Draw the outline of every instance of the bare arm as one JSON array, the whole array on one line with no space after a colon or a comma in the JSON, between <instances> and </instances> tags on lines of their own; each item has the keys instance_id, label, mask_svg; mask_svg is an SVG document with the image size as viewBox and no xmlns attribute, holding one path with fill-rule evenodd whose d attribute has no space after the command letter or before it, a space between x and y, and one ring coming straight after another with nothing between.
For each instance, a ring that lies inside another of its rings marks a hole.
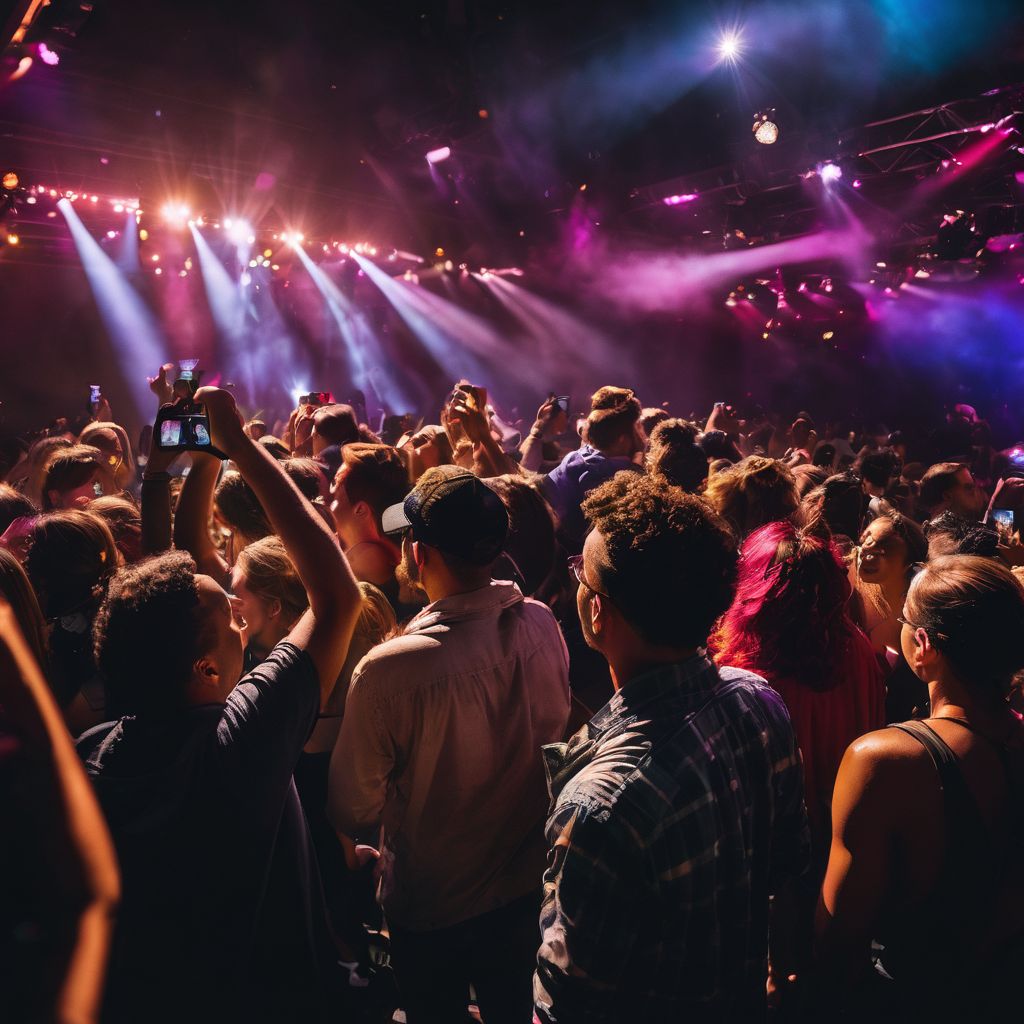
<instances>
[{"instance_id":1,"label":"bare arm","mask_svg":"<svg viewBox=\"0 0 1024 1024\"><path fill-rule=\"evenodd\" d=\"M200 572L209 575L222 585L226 585L230 575L229 566L214 544L209 528L213 497L221 464L214 456L195 451L192 455L192 468L184 483L179 499L174 524L174 541L176 549L188 551L194 559Z\"/></svg>"},{"instance_id":2,"label":"bare arm","mask_svg":"<svg viewBox=\"0 0 1024 1024\"><path fill-rule=\"evenodd\" d=\"M327 700L344 663L361 604L361 592L337 540L320 516L265 448L244 434L231 394L212 388L201 388L195 398L206 406L215 443L232 459L245 480L251 486L288 553L309 598L310 608L293 629L287 638L310 655L318 672L323 702Z\"/></svg>"},{"instance_id":3,"label":"bare arm","mask_svg":"<svg viewBox=\"0 0 1024 1024\"><path fill-rule=\"evenodd\" d=\"M169 550L172 545L172 516L170 494L170 478L166 470L177 453L161 449L154 444L143 477L141 492L142 553L147 556Z\"/></svg>"},{"instance_id":4,"label":"bare arm","mask_svg":"<svg viewBox=\"0 0 1024 1024\"><path fill-rule=\"evenodd\" d=\"M521 459L519 465L524 471L539 472L543 459L543 440L546 435L559 433L565 429L567 422L567 415L556 402L556 397L552 394L539 409L534 424L520 446Z\"/></svg>"},{"instance_id":5,"label":"bare arm","mask_svg":"<svg viewBox=\"0 0 1024 1024\"><path fill-rule=\"evenodd\" d=\"M18 630L13 613L7 603L0 603L0 703L30 748L31 763L49 793L49 799L34 801L28 811L35 816L37 828L24 827L19 841L31 845L53 879L54 892L62 894L60 900L47 900L69 919L70 928L56 922L52 932L66 937L66 947L60 950L59 981L54 990L38 992L38 1018L66 1024L90 1024L97 1021L115 910L120 896L120 881L113 846L97 801L73 747L55 703Z\"/></svg>"},{"instance_id":6,"label":"bare arm","mask_svg":"<svg viewBox=\"0 0 1024 1024\"><path fill-rule=\"evenodd\" d=\"M816 917L817 946L822 970L838 985L848 989L869 966L870 940L890 884L893 813L900 813L900 778L887 754L889 743L883 733L872 733L860 738L846 750L837 778L832 805L833 831L829 860Z\"/></svg>"}]
</instances>

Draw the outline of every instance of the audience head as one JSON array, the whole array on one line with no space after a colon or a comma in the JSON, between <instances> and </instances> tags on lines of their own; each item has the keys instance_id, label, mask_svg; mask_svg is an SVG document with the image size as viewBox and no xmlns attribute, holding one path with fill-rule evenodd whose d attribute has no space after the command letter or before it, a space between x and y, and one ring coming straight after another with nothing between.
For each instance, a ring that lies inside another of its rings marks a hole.
<instances>
[{"instance_id":1,"label":"audience head","mask_svg":"<svg viewBox=\"0 0 1024 1024\"><path fill-rule=\"evenodd\" d=\"M649 655L665 661L705 645L714 622L731 603L737 563L736 542L726 523L701 499L647 475L621 472L592 492L583 502L583 511L592 526L581 555L573 562L578 581L577 609L587 644L603 652L612 666Z\"/></svg>"},{"instance_id":2,"label":"audience head","mask_svg":"<svg viewBox=\"0 0 1024 1024\"><path fill-rule=\"evenodd\" d=\"M910 518L897 512L888 512L878 517L869 524L861 536L857 564L857 573L862 581L885 587L899 583L905 586L915 565L925 561L928 555L928 543L920 526Z\"/></svg>"},{"instance_id":3,"label":"audience head","mask_svg":"<svg viewBox=\"0 0 1024 1024\"><path fill-rule=\"evenodd\" d=\"M108 495L96 499L89 503L88 510L100 516L108 524L124 563L131 563L139 560L142 556L142 522L140 509L133 501L119 495Z\"/></svg>"},{"instance_id":4,"label":"audience head","mask_svg":"<svg viewBox=\"0 0 1024 1024\"><path fill-rule=\"evenodd\" d=\"M50 458L45 471L42 488L43 493L42 508L46 511L57 509L84 508L95 498L104 494L104 474L101 452L93 446L75 445L60 449Z\"/></svg>"},{"instance_id":5,"label":"audience head","mask_svg":"<svg viewBox=\"0 0 1024 1024\"><path fill-rule=\"evenodd\" d=\"M86 426L79 436L78 443L95 447L100 451L105 473L108 479L110 492L124 489L132 483L135 475L135 465L128 437L123 427L113 422L94 422Z\"/></svg>"},{"instance_id":6,"label":"audience head","mask_svg":"<svg viewBox=\"0 0 1024 1024\"><path fill-rule=\"evenodd\" d=\"M68 438L61 436L49 436L38 439L30 446L27 457L27 475L25 483L24 492L38 507L42 507L43 497L43 486L47 467L50 460L58 450L71 447L72 443Z\"/></svg>"},{"instance_id":7,"label":"audience head","mask_svg":"<svg viewBox=\"0 0 1024 1024\"><path fill-rule=\"evenodd\" d=\"M276 461L284 461L290 458L291 454L286 444L279 438L270 435L266 435L258 439L258 443L265 448L272 456Z\"/></svg>"},{"instance_id":8,"label":"audience head","mask_svg":"<svg viewBox=\"0 0 1024 1024\"><path fill-rule=\"evenodd\" d=\"M851 589L845 568L834 546L827 539L802 531L789 522L783 521L766 525L752 533L743 544L734 601L718 625L712 644L720 664L757 671L770 679L790 679L816 690L829 689L841 677L836 673L854 627L847 610Z\"/></svg>"},{"instance_id":9,"label":"audience head","mask_svg":"<svg viewBox=\"0 0 1024 1024\"><path fill-rule=\"evenodd\" d=\"M697 492L708 475L707 457L696 441L701 429L696 424L677 418L667 418L658 423L651 434L646 459L647 470L653 475L663 477L668 483L690 492Z\"/></svg>"},{"instance_id":10,"label":"audience head","mask_svg":"<svg viewBox=\"0 0 1024 1024\"><path fill-rule=\"evenodd\" d=\"M381 518L387 508L403 501L410 490L407 468L398 450L390 445L356 442L344 446L341 450L342 463L336 474L330 493L330 509L340 536L347 540L370 539L381 536Z\"/></svg>"},{"instance_id":11,"label":"audience head","mask_svg":"<svg viewBox=\"0 0 1024 1024\"><path fill-rule=\"evenodd\" d=\"M251 419L245 425L245 430L249 437L258 442L268 435L268 429L266 423L259 419Z\"/></svg>"},{"instance_id":12,"label":"audience head","mask_svg":"<svg viewBox=\"0 0 1024 1024\"><path fill-rule=\"evenodd\" d=\"M338 403L319 407L313 415L312 438L312 453L315 458L326 448L333 445L343 446L360 440L358 422L351 406Z\"/></svg>"},{"instance_id":13,"label":"audience head","mask_svg":"<svg viewBox=\"0 0 1024 1024\"><path fill-rule=\"evenodd\" d=\"M463 592L485 586L491 577L491 569L501 554L508 536L509 518L501 497L469 471L453 466L442 466L427 470L405 500L386 509L382 519L382 529L386 534L403 536L402 561L396 569L396 575L403 586L423 590L431 601L448 594Z\"/></svg>"},{"instance_id":14,"label":"audience head","mask_svg":"<svg viewBox=\"0 0 1024 1024\"><path fill-rule=\"evenodd\" d=\"M928 563L911 583L904 605L901 644L905 658L919 678L929 683L947 672L966 688L974 698L989 704L999 704L1009 691L1014 676L1024 665L1024 648L1019 641L1024 632L1024 593L1014 573L995 560L971 555L949 555Z\"/></svg>"},{"instance_id":15,"label":"audience head","mask_svg":"<svg viewBox=\"0 0 1024 1024\"><path fill-rule=\"evenodd\" d=\"M920 502L931 517L948 510L971 520L979 520L985 509L987 497L976 483L968 467L962 463L949 462L932 465L925 473L920 482Z\"/></svg>"},{"instance_id":16,"label":"audience head","mask_svg":"<svg viewBox=\"0 0 1024 1024\"><path fill-rule=\"evenodd\" d=\"M40 516L31 530L24 568L34 588L45 616L50 621L79 612L90 614L95 603L100 599L108 581L117 570L119 562L118 551L111 531L104 519L95 513L78 509L54 511Z\"/></svg>"},{"instance_id":17,"label":"audience head","mask_svg":"<svg viewBox=\"0 0 1024 1024\"><path fill-rule=\"evenodd\" d=\"M811 432L815 429L813 422L807 414L801 412L792 424L790 429L790 433L794 446L800 448L806 448L809 444Z\"/></svg>"},{"instance_id":18,"label":"audience head","mask_svg":"<svg viewBox=\"0 0 1024 1024\"><path fill-rule=\"evenodd\" d=\"M0 536L17 519L38 515L38 509L28 496L5 483L0 483Z\"/></svg>"},{"instance_id":19,"label":"audience head","mask_svg":"<svg viewBox=\"0 0 1024 1024\"><path fill-rule=\"evenodd\" d=\"M263 648L269 649L288 632L308 606L308 598L293 563L280 539L272 535L260 539L247 546L238 556L232 571L231 581L232 609L240 625L244 624L250 638Z\"/></svg>"},{"instance_id":20,"label":"audience head","mask_svg":"<svg viewBox=\"0 0 1024 1024\"><path fill-rule=\"evenodd\" d=\"M656 426L670 418L670 415L666 409L658 407L645 407L642 410L639 422L644 432L645 436L650 437Z\"/></svg>"},{"instance_id":21,"label":"audience head","mask_svg":"<svg viewBox=\"0 0 1024 1024\"><path fill-rule=\"evenodd\" d=\"M863 451L856 459L853 466L853 472L861 477L868 493L878 496L884 495L890 487L899 477L901 469L901 462L897 454L890 449Z\"/></svg>"},{"instance_id":22,"label":"audience head","mask_svg":"<svg viewBox=\"0 0 1024 1024\"><path fill-rule=\"evenodd\" d=\"M326 499L329 490L327 478L318 462L312 458L296 457L291 457L283 461L283 469L296 485L300 491L310 502L314 502L318 498Z\"/></svg>"},{"instance_id":23,"label":"audience head","mask_svg":"<svg viewBox=\"0 0 1024 1024\"><path fill-rule=\"evenodd\" d=\"M809 464L802 464L792 468L798 496L801 500L815 488L822 485L828 477L828 472L825 468Z\"/></svg>"},{"instance_id":24,"label":"audience head","mask_svg":"<svg viewBox=\"0 0 1024 1024\"><path fill-rule=\"evenodd\" d=\"M509 520L509 530L503 558L514 563L506 567L511 573L507 576L501 572L502 566L500 562L494 571L497 578L511 578L513 568L518 571L519 581L525 594L531 595L542 585L552 571L555 554L555 531L553 515L547 503L536 486L524 477L516 475L504 475L486 479L486 484L497 493L505 505Z\"/></svg>"},{"instance_id":25,"label":"audience head","mask_svg":"<svg viewBox=\"0 0 1024 1024\"><path fill-rule=\"evenodd\" d=\"M609 456L630 457L644 449L646 439L643 434L640 419L642 408L632 390L606 385L593 394L591 401L591 411L586 420L584 440L594 448Z\"/></svg>"},{"instance_id":26,"label":"audience head","mask_svg":"<svg viewBox=\"0 0 1024 1024\"><path fill-rule=\"evenodd\" d=\"M109 705L115 714L159 717L177 712L190 704L222 702L240 678L243 660L241 635L235 623L226 593L209 577L196 574L194 561L184 552L168 552L126 567L113 577L94 623L95 658L106 682Z\"/></svg>"},{"instance_id":27,"label":"audience head","mask_svg":"<svg viewBox=\"0 0 1024 1024\"><path fill-rule=\"evenodd\" d=\"M46 624L34 590L25 571L15 556L5 549L0 548L0 595L11 607L20 629L36 661L45 672L48 660L47 649Z\"/></svg>"},{"instance_id":28,"label":"audience head","mask_svg":"<svg viewBox=\"0 0 1024 1024\"><path fill-rule=\"evenodd\" d=\"M837 453L836 447L832 444L827 442L823 442L818 445L812 455L812 464L826 469L831 471L835 464Z\"/></svg>"},{"instance_id":29,"label":"audience head","mask_svg":"<svg viewBox=\"0 0 1024 1024\"><path fill-rule=\"evenodd\" d=\"M215 490L214 503L215 510L220 519L231 532L231 542L229 546L228 559L231 563L249 543L271 534L272 529L265 513L253 490L237 471L231 470L223 474Z\"/></svg>"},{"instance_id":30,"label":"audience head","mask_svg":"<svg viewBox=\"0 0 1024 1024\"><path fill-rule=\"evenodd\" d=\"M806 496L802 503L801 519L805 527L810 530L815 524L823 522L832 536L849 538L852 543L861 536L866 500L859 478L850 472L831 476Z\"/></svg>"},{"instance_id":31,"label":"audience head","mask_svg":"<svg viewBox=\"0 0 1024 1024\"><path fill-rule=\"evenodd\" d=\"M789 518L800 505L793 472L780 461L758 456L749 456L738 463L710 478L706 491L707 500L732 527L738 537L743 538L756 529L768 523Z\"/></svg>"},{"instance_id":32,"label":"audience head","mask_svg":"<svg viewBox=\"0 0 1024 1024\"><path fill-rule=\"evenodd\" d=\"M999 540L999 535L993 527L963 517L947 510L927 522L924 526L923 531L928 543L928 560L947 555L966 554L996 558Z\"/></svg>"}]
</instances>

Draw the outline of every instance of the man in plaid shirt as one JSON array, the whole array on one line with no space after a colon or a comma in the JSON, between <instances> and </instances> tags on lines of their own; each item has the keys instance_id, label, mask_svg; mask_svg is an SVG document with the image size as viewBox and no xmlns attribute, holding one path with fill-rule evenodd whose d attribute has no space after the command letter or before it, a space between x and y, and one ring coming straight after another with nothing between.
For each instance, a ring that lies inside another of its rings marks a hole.
<instances>
[{"instance_id":1,"label":"man in plaid shirt","mask_svg":"<svg viewBox=\"0 0 1024 1024\"><path fill-rule=\"evenodd\" d=\"M737 547L722 520L699 499L638 474L620 474L592 493L583 506L593 528L574 567L578 582L577 606L587 641L608 659L616 692L609 704L567 743L544 748L553 805L547 827L551 845L541 918L542 940L535 983L535 1013L540 1022L752 1021L765 1016L770 897L805 871L810 859L800 760L785 704L760 678L748 672L715 667L702 650L713 623L731 602ZM775 963L773 968L785 977L790 965Z\"/></svg>"}]
</instances>

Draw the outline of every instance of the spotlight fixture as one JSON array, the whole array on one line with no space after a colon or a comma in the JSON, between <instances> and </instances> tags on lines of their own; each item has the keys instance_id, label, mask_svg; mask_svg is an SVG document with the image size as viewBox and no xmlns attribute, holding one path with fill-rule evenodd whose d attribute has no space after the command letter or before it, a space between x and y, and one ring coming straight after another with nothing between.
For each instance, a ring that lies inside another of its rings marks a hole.
<instances>
[{"instance_id":1,"label":"spotlight fixture","mask_svg":"<svg viewBox=\"0 0 1024 1024\"><path fill-rule=\"evenodd\" d=\"M699 197L697 193L689 193L685 194L676 194L663 197L662 201L664 205L673 206L685 204L695 200Z\"/></svg>"},{"instance_id":2,"label":"spotlight fixture","mask_svg":"<svg viewBox=\"0 0 1024 1024\"><path fill-rule=\"evenodd\" d=\"M452 149L448 146L443 146L430 151L426 155L426 159L429 164L435 165L450 158Z\"/></svg>"},{"instance_id":3,"label":"spotlight fixture","mask_svg":"<svg viewBox=\"0 0 1024 1024\"><path fill-rule=\"evenodd\" d=\"M775 120L775 110L773 108L755 114L752 130L755 140L759 143L766 145L774 144L779 138L779 128Z\"/></svg>"}]
</instances>

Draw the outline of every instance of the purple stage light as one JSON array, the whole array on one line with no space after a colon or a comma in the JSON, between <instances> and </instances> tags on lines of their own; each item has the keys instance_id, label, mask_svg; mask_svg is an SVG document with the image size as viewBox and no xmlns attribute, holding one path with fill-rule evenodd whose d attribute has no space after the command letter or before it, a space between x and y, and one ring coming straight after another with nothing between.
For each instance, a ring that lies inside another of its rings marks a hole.
<instances>
[{"instance_id":1,"label":"purple stage light","mask_svg":"<svg viewBox=\"0 0 1024 1024\"><path fill-rule=\"evenodd\" d=\"M677 194L664 197L662 201L665 205L672 206L688 203L698 199L698 194L694 193L689 194Z\"/></svg>"},{"instance_id":2,"label":"purple stage light","mask_svg":"<svg viewBox=\"0 0 1024 1024\"><path fill-rule=\"evenodd\" d=\"M451 147L444 146L439 148L432 150L426 154L426 159L429 164L435 165L448 159L451 155Z\"/></svg>"},{"instance_id":3,"label":"purple stage light","mask_svg":"<svg viewBox=\"0 0 1024 1024\"><path fill-rule=\"evenodd\" d=\"M40 59L46 64L52 66L58 65L60 61L60 57L58 53L52 50L44 43L39 43L37 48Z\"/></svg>"},{"instance_id":4,"label":"purple stage light","mask_svg":"<svg viewBox=\"0 0 1024 1024\"><path fill-rule=\"evenodd\" d=\"M861 188L862 184L861 179L855 179L852 184L853 188L857 189Z\"/></svg>"},{"instance_id":5,"label":"purple stage light","mask_svg":"<svg viewBox=\"0 0 1024 1024\"><path fill-rule=\"evenodd\" d=\"M842 170L840 166L831 162L827 162L820 165L818 169L818 173L821 179L825 184L829 184L839 180L842 176Z\"/></svg>"}]
</instances>

